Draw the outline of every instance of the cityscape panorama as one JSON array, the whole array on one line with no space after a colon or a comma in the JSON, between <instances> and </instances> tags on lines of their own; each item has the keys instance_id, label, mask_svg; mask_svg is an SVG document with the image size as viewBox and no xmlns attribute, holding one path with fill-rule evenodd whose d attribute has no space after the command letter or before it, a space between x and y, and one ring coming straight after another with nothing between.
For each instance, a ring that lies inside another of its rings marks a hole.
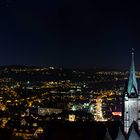
<instances>
[{"instance_id":1,"label":"cityscape panorama","mask_svg":"<svg viewBox=\"0 0 140 140\"><path fill-rule=\"evenodd\" d=\"M140 96L138 86L140 75L140 71L135 70L134 53L133 49L130 56L131 60L131 64L127 71L118 70L78 69L71 69L59 67L43 67L19 65L3 66L0 67L0 130L1 138L4 139L18 140L22 139L41 140L71 140L69 139L89 140L139 140L140 128Z\"/></svg>"},{"instance_id":2,"label":"cityscape panorama","mask_svg":"<svg viewBox=\"0 0 140 140\"><path fill-rule=\"evenodd\" d=\"M140 48L140 1L136 1L86 0L0 0L0 140L140 140Z\"/></svg>"}]
</instances>

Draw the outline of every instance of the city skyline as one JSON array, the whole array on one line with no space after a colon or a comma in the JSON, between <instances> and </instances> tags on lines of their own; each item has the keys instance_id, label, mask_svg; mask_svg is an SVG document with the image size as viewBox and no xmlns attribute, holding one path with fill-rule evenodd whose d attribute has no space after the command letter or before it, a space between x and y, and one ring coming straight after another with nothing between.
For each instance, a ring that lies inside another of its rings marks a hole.
<instances>
[{"instance_id":1,"label":"city skyline","mask_svg":"<svg viewBox=\"0 0 140 140\"><path fill-rule=\"evenodd\" d=\"M56 66L72 68L116 68L120 69L123 68L127 69L129 65L130 56L131 48L135 48L136 52L136 68L140 70L140 64L138 61L140 58L139 51L140 53L139 30L140 32L139 22L140 24L139 14L140 12L138 4L133 3L107 2L101 2L103 3L88 1L69 1L65 2L60 0L59 2L54 0L52 1L47 1L33 2L29 0L15 2L11 0L7 1L2 1L0 4L0 19L1 17L0 25L1 46L0 57L0 65L12 65L19 64L51 66Z\"/></svg>"},{"instance_id":2,"label":"city skyline","mask_svg":"<svg viewBox=\"0 0 140 140\"><path fill-rule=\"evenodd\" d=\"M140 82L140 27L140 8L139 3L131 2L108 1L60 0L42 0L38 1L32 0L1 0L0 3L0 131L0 137L5 140L12 139L62 140L117 140L127 140L140 139L140 92L139 88Z\"/></svg>"}]
</instances>

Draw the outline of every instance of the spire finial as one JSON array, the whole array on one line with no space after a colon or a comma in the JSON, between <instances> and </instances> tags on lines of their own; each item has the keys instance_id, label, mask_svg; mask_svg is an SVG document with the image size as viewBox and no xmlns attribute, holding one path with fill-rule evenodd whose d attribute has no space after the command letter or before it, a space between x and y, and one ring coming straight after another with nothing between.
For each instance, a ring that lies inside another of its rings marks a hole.
<instances>
[{"instance_id":1,"label":"spire finial","mask_svg":"<svg viewBox=\"0 0 140 140\"><path fill-rule=\"evenodd\" d=\"M134 55L134 48L132 48L132 55Z\"/></svg>"},{"instance_id":2,"label":"spire finial","mask_svg":"<svg viewBox=\"0 0 140 140\"><path fill-rule=\"evenodd\" d=\"M130 73L128 81L128 84L127 91L129 94L130 96L133 92L134 93L138 94L138 89L136 77L135 70L134 57L134 50L132 47L132 58L131 62Z\"/></svg>"}]
</instances>

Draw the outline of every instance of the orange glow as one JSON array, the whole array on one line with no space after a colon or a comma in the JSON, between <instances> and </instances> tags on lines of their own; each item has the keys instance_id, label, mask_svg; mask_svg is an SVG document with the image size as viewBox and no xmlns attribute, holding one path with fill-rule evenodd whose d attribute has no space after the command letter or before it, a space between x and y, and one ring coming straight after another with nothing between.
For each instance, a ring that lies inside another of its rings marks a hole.
<instances>
[{"instance_id":1,"label":"orange glow","mask_svg":"<svg viewBox=\"0 0 140 140\"><path fill-rule=\"evenodd\" d=\"M122 116L122 112L112 112L112 115L117 116L115 115Z\"/></svg>"}]
</instances>

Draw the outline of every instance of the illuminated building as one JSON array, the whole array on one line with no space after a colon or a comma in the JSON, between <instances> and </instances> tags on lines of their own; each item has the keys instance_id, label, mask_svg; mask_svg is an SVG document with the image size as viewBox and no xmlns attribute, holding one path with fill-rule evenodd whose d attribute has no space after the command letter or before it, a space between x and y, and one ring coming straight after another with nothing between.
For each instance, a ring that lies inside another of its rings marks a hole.
<instances>
[{"instance_id":1,"label":"illuminated building","mask_svg":"<svg viewBox=\"0 0 140 140\"><path fill-rule=\"evenodd\" d=\"M46 114L50 115L54 113L54 114L58 114L62 112L62 109L52 108L38 108L38 114L42 116L45 116Z\"/></svg>"},{"instance_id":2,"label":"illuminated building","mask_svg":"<svg viewBox=\"0 0 140 140\"><path fill-rule=\"evenodd\" d=\"M75 115L70 115L69 113L69 121L74 122L75 120Z\"/></svg>"},{"instance_id":3,"label":"illuminated building","mask_svg":"<svg viewBox=\"0 0 140 140\"><path fill-rule=\"evenodd\" d=\"M122 113L120 112L112 112L112 115L117 116L122 116Z\"/></svg>"},{"instance_id":4,"label":"illuminated building","mask_svg":"<svg viewBox=\"0 0 140 140\"><path fill-rule=\"evenodd\" d=\"M123 113L124 117L123 115L124 123L124 130L127 134L129 130L131 125L132 125L133 121L137 122L139 130L140 128L140 109L139 111L140 107L140 95L138 91L138 89L136 77L135 71L134 58L134 52L132 52L132 59L130 71L128 82L127 88L125 93L124 100L124 111Z\"/></svg>"}]
</instances>

